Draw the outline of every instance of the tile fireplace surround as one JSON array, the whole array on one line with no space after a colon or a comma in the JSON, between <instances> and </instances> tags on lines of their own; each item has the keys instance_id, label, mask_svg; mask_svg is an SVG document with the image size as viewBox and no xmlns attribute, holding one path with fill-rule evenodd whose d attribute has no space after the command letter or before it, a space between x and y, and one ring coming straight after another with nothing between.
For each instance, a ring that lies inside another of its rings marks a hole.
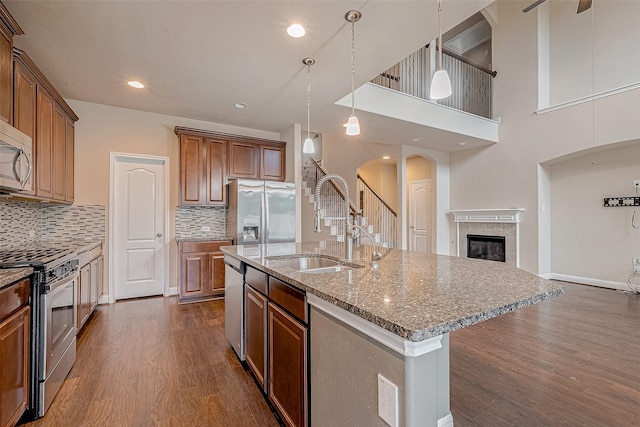
<instances>
[{"instance_id":1,"label":"tile fireplace surround","mask_svg":"<svg viewBox=\"0 0 640 427\"><path fill-rule=\"evenodd\" d=\"M511 208L509 209L486 209L464 210L450 210L456 225L456 253L458 257L467 257L467 235L470 234L488 236L504 236L506 244L506 263L520 267L520 260L519 223L524 210L523 208Z\"/></svg>"}]
</instances>

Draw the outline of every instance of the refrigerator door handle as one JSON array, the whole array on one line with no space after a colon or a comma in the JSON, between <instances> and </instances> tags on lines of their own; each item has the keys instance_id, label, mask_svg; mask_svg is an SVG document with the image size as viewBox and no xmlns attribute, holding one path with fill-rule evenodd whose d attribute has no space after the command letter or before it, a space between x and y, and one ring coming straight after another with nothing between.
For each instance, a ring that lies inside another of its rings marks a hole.
<instances>
[{"instance_id":1,"label":"refrigerator door handle","mask_svg":"<svg viewBox=\"0 0 640 427\"><path fill-rule=\"evenodd\" d=\"M264 189L262 194L264 199L262 200L264 201L262 205L263 213L262 211L263 230L261 242L265 244L269 243L270 241L269 224L270 220L269 216L270 212L269 207L269 192L267 191L267 187L265 184Z\"/></svg>"}]
</instances>

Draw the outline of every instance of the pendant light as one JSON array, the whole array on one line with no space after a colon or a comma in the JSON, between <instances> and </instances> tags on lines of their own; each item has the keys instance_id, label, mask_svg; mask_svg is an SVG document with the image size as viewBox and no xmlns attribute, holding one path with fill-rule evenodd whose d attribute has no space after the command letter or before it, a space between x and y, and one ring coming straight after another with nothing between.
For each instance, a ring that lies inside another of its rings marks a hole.
<instances>
[{"instance_id":1,"label":"pendant light","mask_svg":"<svg viewBox=\"0 0 640 427\"><path fill-rule=\"evenodd\" d=\"M310 70L311 66L315 64L315 59L311 58L305 58L301 61L307 66L307 131L307 137L304 142L303 147L303 153L309 154L313 154L315 152L313 140L310 137L310 113L311 99Z\"/></svg>"},{"instance_id":2,"label":"pendant light","mask_svg":"<svg viewBox=\"0 0 640 427\"><path fill-rule=\"evenodd\" d=\"M355 23L361 19L362 13L356 10L351 10L346 13L345 18L346 21L352 23L351 52L351 86L352 90L351 97L352 111L346 125L346 135L352 136L360 134L360 126L357 118L355 115L355 94L354 96L355 88Z\"/></svg>"},{"instance_id":3,"label":"pendant light","mask_svg":"<svg viewBox=\"0 0 640 427\"><path fill-rule=\"evenodd\" d=\"M441 22L442 0L438 0L438 16L439 38L438 66L438 70L434 74L431 82L430 91L430 99L443 99L449 97L452 93L451 82L447 72L442 65L442 27Z\"/></svg>"}]
</instances>

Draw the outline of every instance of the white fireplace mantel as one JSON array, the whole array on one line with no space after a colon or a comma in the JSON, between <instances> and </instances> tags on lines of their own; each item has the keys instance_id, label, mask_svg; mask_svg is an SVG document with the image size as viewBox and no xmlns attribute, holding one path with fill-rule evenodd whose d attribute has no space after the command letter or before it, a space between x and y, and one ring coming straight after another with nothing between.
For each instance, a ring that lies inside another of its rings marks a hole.
<instances>
[{"instance_id":1,"label":"white fireplace mantel","mask_svg":"<svg viewBox=\"0 0 640 427\"><path fill-rule=\"evenodd\" d=\"M450 210L449 213L452 214L456 227L456 248L457 256L460 257L460 223L500 223L515 224L516 230L516 256L515 263L516 267L520 268L520 234L519 225L521 217L525 210L524 208L508 208L506 209L478 209L456 210Z\"/></svg>"},{"instance_id":2,"label":"white fireplace mantel","mask_svg":"<svg viewBox=\"0 0 640 427\"><path fill-rule=\"evenodd\" d=\"M495 223L519 223L521 215L526 210L523 208L509 208L507 209L484 209L462 210L452 210L448 211L453 215L455 223L466 222Z\"/></svg>"}]
</instances>

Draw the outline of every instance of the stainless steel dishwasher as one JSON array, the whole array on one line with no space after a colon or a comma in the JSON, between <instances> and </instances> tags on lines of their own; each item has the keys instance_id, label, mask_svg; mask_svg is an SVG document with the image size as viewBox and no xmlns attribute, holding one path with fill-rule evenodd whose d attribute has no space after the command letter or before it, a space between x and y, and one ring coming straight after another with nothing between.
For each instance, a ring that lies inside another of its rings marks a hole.
<instances>
[{"instance_id":1,"label":"stainless steel dishwasher","mask_svg":"<svg viewBox=\"0 0 640 427\"><path fill-rule=\"evenodd\" d=\"M235 352L241 361L245 361L244 326L244 295L243 291L244 273L244 263L231 257L225 255L225 333Z\"/></svg>"}]
</instances>

